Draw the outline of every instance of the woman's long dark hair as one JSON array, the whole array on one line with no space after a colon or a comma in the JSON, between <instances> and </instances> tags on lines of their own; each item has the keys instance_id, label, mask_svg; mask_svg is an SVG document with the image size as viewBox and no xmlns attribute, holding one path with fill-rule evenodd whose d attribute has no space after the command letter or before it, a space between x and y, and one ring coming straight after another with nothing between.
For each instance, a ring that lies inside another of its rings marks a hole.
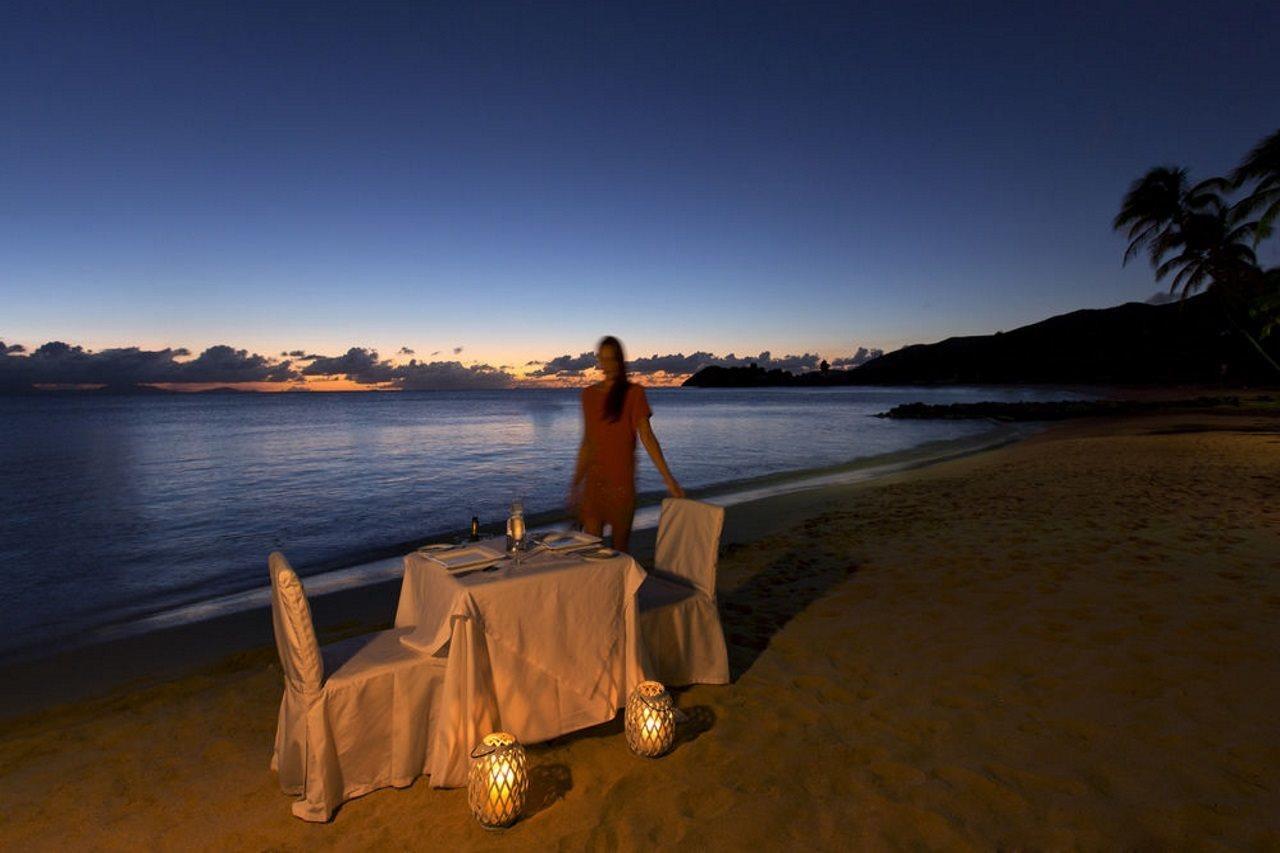
<instances>
[{"instance_id":1,"label":"woman's long dark hair","mask_svg":"<svg viewBox=\"0 0 1280 853\"><path fill-rule=\"evenodd\" d=\"M610 387L607 394L604 408L607 419L611 422L617 422L621 416L629 383L626 371L625 355L620 341L615 337L610 335L602 338L597 345L597 352L608 346L614 347L619 363L619 374L617 379Z\"/></svg>"}]
</instances>

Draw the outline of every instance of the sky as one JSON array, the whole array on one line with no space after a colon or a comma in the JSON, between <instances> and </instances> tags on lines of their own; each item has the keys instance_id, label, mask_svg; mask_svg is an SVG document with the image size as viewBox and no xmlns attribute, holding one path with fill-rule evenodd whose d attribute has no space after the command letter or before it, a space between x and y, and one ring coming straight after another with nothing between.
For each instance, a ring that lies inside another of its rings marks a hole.
<instances>
[{"instance_id":1,"label":"sky","mask_svg":"<svg viewBox=\"0 0 1280 853\"><path fill-rule=\"evenodd\" d=\"M167 355L169 379L214 346L277 363L294 351L293 369L347 356L396 369L410 361L522 376L560 357L579 357L604 333L621 337L631 357L709 355L848 358L858 352L1012 328L1066 311L1145 299L1157 289L1145 265L1120 266L1124 243L1109 227L1127 185L1151 166L1176 162L1199 176L1224 173L1280 121L1279 5L1273 2L1040 4L652 3L4 3L0 13L0 341L29 353L50 340L97 352L131 347Z\"/></svg>"}]
</instances>

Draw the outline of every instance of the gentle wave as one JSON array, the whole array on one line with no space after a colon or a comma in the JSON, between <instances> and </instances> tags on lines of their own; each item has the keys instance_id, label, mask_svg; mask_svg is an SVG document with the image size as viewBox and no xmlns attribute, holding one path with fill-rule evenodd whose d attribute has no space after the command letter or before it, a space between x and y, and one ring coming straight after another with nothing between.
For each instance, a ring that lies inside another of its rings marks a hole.
<instances>
[{"instance_id":1,"label":"gentle wave","mask_svg":"<svg viewBox=\"0 0 1280 853\"><path fill-rule=\"evenodd\" d=\"M758 484L727 484L698 495L697 499L726 508L763 499L830 486L853 484L1003 446L1029 434L1035 427L1021 425L995 429L971 439L935 443L925 447L854 462L821 472L789 473L764 479ZM270 586L257 588L198 602L96 630L85 637L83 642L99 642L207 620L237 612L270 606ZM400 578L403 574L403 556L394 556L308 576L304 579L308 596L314 597ZM633 526L635 530L653 529L659 523L661 504L653 503L637 509ZM555 529L561 525L537 525L530 530L537 533Z\"/></svg>"},{"instance_id":2,"label":"gentle wave","mask_svg":"<svg viewBox=\"0 0 1280 853\"><path fill-rule=\"evenodd\" d=\"M473 514L492 527L502 519L515 496L546 523L559 516L579 443L581 418L578 394L570 389L492 392L106 397L0 398L0 613L9 629L0 640L0 653L99 632L169 613L206 612L217 603L251 601L262 592L267 552L282 549L312 586L359 574L354 568L398 556L415 543L463 529ZM901 402L1054 399L1075 395L1043 389L852 389L650 389L654 427L674 472L691 492L750 482L819 470L986 432L990 425L972 422L899 422L870 417ZM662 481L640 451L637 484L642 493L659 494Z\"/></svg>"}]
</instances>

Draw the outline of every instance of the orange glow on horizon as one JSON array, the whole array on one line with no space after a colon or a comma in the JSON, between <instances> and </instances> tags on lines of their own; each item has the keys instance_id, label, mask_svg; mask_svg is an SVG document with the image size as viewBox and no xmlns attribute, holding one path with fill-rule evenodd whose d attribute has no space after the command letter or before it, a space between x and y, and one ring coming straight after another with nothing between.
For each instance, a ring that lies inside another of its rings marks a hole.
<instances>
[{"instance_id":1,"label":"orange glow on horizon","mask_svg":"<svg viewBox=\"0 0 1280 853\"><path fill-rule=\"evenodd\" d=\"M356 382L343 375L337 378L325 377L306 377L300 381L272 382L146 383L146 386L168 391L190 393L207 392L222 389L235 391L269 393L304 392L335 393L368 392L395 392L401 390L390 383L367 384ZM571 377L546 376L535 377L525 373L513 373L515 379L514 388L579 388L598 383L602 377L599 371L593 368L579 376ZM660 373L630 376L632 380L647 387L677 387L686 379L688 375Z\"/></svg>"}]
</instances>

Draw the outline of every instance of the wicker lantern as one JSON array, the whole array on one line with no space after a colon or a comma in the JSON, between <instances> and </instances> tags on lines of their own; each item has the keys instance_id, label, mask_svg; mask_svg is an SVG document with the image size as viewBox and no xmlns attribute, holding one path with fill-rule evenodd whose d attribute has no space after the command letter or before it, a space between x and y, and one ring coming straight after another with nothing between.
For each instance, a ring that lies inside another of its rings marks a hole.
<instances>
[{"instance_id":1,"label":"wicker lantern","mask_svg":"<svg viewBox=\"0 0 1280 853\"><path fill-rule=\"evenodd\" d=\"M675 737L676 711L673 701L663 685L655 681L644 681L637 685L628 700L625 715L625 729L628 745L637 755L653 758L659 757L671 748Z\"/></svg>"},{"instance_id":2,"label":"wicker lantern","mask_svg":"<svg viewBox=\"0 0 1280 853\"><path fill-rule=\"evenodd\" d=\"M478 822L488 830L509 826L519 817L524 805L528 784L525 751L513 735L505 732L496 732L485 736L482 741L471 753L472 763L469 776L468 797L470 807Z\"/></svg>"}]
</instances>

